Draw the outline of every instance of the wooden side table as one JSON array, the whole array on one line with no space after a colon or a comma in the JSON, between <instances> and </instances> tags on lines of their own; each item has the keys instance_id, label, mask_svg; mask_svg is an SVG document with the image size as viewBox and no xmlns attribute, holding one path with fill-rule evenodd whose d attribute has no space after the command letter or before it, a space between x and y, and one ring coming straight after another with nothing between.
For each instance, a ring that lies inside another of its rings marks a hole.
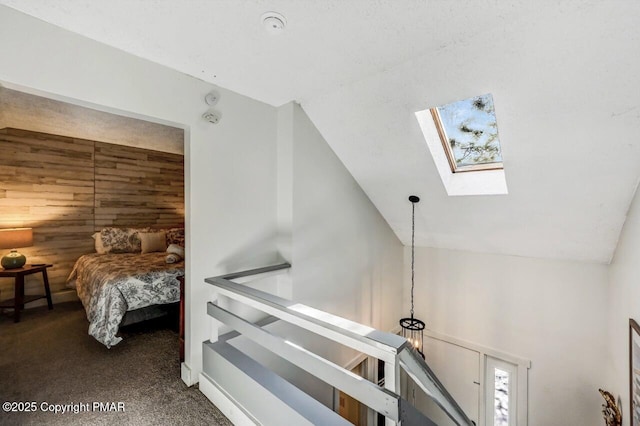
<instances>
[{"instance_id":1,"label":"wooden side table","mask_svg":"<svg viewBox=\"0 0 640 426\"><path fill-rule=\"evenodd\" d=\"M47 273L47 268L52 267L52 264L44 264L34 265L26 264L22 268L8 269L0 269L0 278L5 277L13 277L15 289L13 299L8 299L0 302L0 308L14 308L14 322L20 322L20 312L24 307L25 304L46 297L49 310L53 309L53 307ZM42 273L45 291L44 295L24 295L24 276L36 273Z\"/></svg>"}]
</instances>

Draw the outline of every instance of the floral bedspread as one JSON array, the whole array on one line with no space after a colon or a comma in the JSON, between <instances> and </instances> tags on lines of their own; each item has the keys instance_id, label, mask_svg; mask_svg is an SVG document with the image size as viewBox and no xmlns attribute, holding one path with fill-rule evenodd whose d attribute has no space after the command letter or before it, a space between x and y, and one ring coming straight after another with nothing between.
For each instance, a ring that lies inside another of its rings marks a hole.
<instances>
[{"instance_id":1,"label":"floral bedspread","mask_svg":"<svg viewBox=\"0 0 640 426\"><path fill-rule=\"evenodd\" d=\"M165 263L166 253L162 252L153 253L89 254L79 257L67 280L70 286L74 285L83 304L89 321L89 334L109 348L123 339L116 336L120 324L125 312L156 304L170 303L179 301L180 295L178 277L184 275L184 261L171 264Z\"/></svg>"}]
</instances>

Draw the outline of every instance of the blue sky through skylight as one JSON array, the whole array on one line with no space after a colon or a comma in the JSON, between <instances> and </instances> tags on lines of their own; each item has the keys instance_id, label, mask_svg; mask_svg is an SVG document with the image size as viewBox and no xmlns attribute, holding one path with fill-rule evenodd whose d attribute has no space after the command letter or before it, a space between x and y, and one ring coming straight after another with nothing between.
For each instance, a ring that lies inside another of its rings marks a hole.
<instances>
[{"instance_id":1,"label":"blue sky through skylight","mask_svg":"<svg viewBox=\"0 0 640 426\"><path fill-rule=\"evenodd\" d=\"M447 104L437 108L440 118L443 127L457 167L484 165L502 162L502 156L498 134L497 122L495 114L493 99L491 93Z\"/></svg>"}]
</instances>

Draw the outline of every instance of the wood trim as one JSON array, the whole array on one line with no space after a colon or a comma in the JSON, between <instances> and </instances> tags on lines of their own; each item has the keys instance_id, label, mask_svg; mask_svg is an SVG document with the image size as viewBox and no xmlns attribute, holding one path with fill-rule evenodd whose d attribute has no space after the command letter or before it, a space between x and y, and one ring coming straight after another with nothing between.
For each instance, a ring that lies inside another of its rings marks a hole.
<instances>
[{"instance_id":1,"label":"wood trim","mask_svg":"<svg viewBox=\"0 0 640 426\"><path fill-rule=\"evenodd\" d=\"M442 125L441 119L437 108L431 108L430 111L442 145L446 155L452 173L456 173L456 164L450 145L447 140L446 133Z\"/></svg>"}]
</instances>

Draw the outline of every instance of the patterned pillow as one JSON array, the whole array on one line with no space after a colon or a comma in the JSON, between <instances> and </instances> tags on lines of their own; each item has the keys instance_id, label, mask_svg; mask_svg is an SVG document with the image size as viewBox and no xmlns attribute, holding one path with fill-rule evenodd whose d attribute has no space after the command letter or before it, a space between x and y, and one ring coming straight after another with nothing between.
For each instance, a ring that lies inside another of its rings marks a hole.
<instances>
[{"instance_id":1,"label":"patterned pillow","mask_svg":"<svg viewBox=\"0 0 640 426\"><path fill-rule=\"evenodd\" d=\"M101 229L100 234L105 253L137 253L141 251L141 242L138 233L147 231L147 229L129 228L113 228L109 227Z\"/></svg>"},{"instance_id":2,"label":"patterned pillow","mask_svg":"<svg viewBox=\"0 0 640 426\"><path fill-rule=\"evenodd\" d=\"M185 248L185 228L173 228L166 231L166 240L167 246L174 244L178 245Z\"/></svg>"}]
</instances>

